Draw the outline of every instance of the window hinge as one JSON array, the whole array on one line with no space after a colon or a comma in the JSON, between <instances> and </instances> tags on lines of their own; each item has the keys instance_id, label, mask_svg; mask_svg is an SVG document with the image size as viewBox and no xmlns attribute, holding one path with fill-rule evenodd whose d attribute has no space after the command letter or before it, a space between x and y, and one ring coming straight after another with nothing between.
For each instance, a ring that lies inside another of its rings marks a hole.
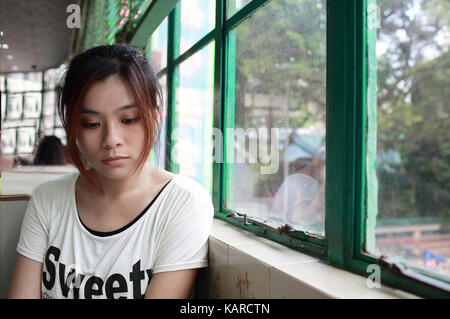
<instances>
[{"instance_id":1,"label":"window hinge","mask_svg":"<svg viewBox=\"0 0 450 319\"><path fill-rule=\"evenodd\" d=\"M243 222L244 225L247 225L249 223L262 227L267 230L281 234L286 233L294 233L297 231L291 225L287 224L283 225L263 218L253 216L248 218L247 214L242 215L242 216L235 213L228 213L226 216L238 221Z\"/></svg>"},{"instance_id":2,"label":"window hinge","mask_svg":"<svg viewBox=\"0 0 450 319\"><path fill-rule=\"evenodd\" d=\"M450 296L450 285L444 282L438 280L419 273L411 269L407 266L401 263L392 261L385 255L381 255L378 259L378 265L383 269L396 275L416 282L438 290Z\"/></svg>"}]
</instances>

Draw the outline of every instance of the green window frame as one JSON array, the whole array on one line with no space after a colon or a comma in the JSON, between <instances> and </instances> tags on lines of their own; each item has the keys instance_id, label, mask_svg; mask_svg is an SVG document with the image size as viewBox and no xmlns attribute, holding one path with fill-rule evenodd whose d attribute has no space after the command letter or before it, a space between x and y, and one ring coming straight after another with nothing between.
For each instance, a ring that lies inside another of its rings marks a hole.
<instances>
[{"instance_id":1,"label":"green window frame","mask_svg":"<svg viewBox=\"0 0 450 319\"><path fill-rule=\"evenodd\" d=\"M228 211L224 207L224 193L229 184L225 177L228 169L225 163L213 163L212 196L215 208L215 217L239 227L327 261L332 265L368 277L368 266L374 264L381 266L381 283L425 297L449 298L449 284L384 259L365 252L365 246L371 247L374 243L366 241L367 233L374 232L377 193L375 161L376 149L376 58L375 54L376 30L368 27L367 21L375 18L376 0L344 0L338 1L328 0L327 5L327 49L326 162L326 201L325 238L298 230L291 233L280 234L257 225L235 220L227 216ZM175 90L179 82L178 66L184 61L215 40L214 92L214 103L213 126L224 131L224 127L233 127L234 99L234 61L233 50L234 40L228 32L271 0L253 0L227 19L226 11L228 0L216 0L216 27L179 57L180 27L180 1L154 0L145 13L133 35L130 44L136 47L145 48L147 39L163 19L168 15L168 46L167 67L159 72L158 76L166 75L168 92L168 117L166 141L171 141L171 133L176 127ZM170 157L173 145L167 151L166 169L178 172L178 167Z\"/></svg>"}]
</instances>

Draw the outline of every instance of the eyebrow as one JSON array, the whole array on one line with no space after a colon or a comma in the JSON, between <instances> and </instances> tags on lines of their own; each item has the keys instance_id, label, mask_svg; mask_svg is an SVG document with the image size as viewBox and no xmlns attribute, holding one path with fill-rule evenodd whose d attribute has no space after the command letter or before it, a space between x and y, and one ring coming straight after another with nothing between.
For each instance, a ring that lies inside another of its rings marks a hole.
<instances>
[{"instance_id":1,"label":"eyebrow","mask_svg":"<svg viewBox=\"0 0 450 319\"><path fill-rule=\"evenodd\" d=\"M126 105L119 108L115 111L117 113L126 110L134 108L138 108L137 107L135 103L131 103L131 104ZM83 107L81 111L82 114L95 114L97 115L102 113Z\"/></svg>"}]
</instances>

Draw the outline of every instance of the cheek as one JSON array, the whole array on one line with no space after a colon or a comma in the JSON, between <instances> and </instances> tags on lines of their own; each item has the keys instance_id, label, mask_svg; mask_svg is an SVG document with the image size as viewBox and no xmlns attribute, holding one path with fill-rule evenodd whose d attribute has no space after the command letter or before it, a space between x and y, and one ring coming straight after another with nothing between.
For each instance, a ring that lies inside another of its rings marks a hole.
<instances>
[{"instance_id":1,"label":"cheek","mask_svg":"<svg viewBox=\"0 0 450 319\"><path fill-rule=\"evenodd\" d=\"M92 153L94 149L95 141L96 140L94 136L91 136L91 134L79 133L77 137L77 144L80 151L83 155L87 156L91 153Z\"/></svg>"},{"instance_id":2,"label":"cheek","mask_svg":"<svg viewBox=\"0 0 450 319\"><path fill-rule=\"evenodd\" d=\"M143 124L139 124L141 125L136 125L131 131L130 129L129 140L134 143L131 144L139 144L143 145L145 142L145 130Z\"/></svg>"}]
</instances>

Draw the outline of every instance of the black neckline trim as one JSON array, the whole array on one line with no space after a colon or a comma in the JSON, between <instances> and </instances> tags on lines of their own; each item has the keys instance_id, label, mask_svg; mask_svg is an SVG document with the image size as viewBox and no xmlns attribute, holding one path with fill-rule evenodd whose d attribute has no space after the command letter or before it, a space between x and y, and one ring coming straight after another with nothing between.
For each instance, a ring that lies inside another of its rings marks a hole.
<instances>
[{"instance_id":1,"label":"black neckline trim","mask_svg":"<svg viewBox=\"0 0 450 319\"><path fill-rule=\"evenodd\" d=\"M116 230L107 232L102 232L91 229L84 224L81 219L79 215L80 214L77 214L81 224L87 231L96 236L102 237L106 237L114 235L124 231L130 227L140 219L149 209L165 188L173 179L173 178L167 182L149 204L146 208L144 208L142 212L134 219L131 222L124 226Z\"/></svg>"}]
</instances>

